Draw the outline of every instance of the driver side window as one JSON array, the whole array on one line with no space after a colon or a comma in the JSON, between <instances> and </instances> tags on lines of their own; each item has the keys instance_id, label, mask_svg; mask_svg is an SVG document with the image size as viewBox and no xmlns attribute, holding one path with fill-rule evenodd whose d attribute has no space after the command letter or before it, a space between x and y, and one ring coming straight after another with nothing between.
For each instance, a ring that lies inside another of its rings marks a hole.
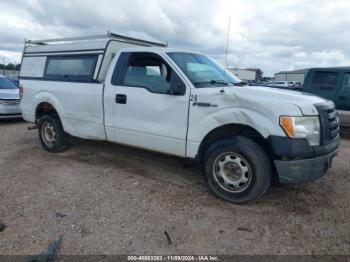
<instances>
[{"instance_id":1,"label":"driver side window","mask_svg":"<svg viewBox=\"0 0 350 262\"><path fill-rule=\"evenodd\" d=\"M167 94L171 87L171 81L172 71L170 67L164 62L162 58L155 54L149 53L123 53L117 65L116 71L119 76L113 77L113 79L117 78L116 81L111 80L113 84L130 87L140 87L145 88L152 93Z\"/></svg>"}]
</instances>

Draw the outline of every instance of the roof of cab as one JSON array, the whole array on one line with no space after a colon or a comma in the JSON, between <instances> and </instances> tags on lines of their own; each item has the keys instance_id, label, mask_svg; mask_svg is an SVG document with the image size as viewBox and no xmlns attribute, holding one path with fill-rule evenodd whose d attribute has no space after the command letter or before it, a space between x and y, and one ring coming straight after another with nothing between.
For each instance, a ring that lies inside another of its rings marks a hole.
<instances>
[{"instance_id":1,"label":"roof of cab","mask_svg":"<svg viewBox=\"0 0 350 262\"><path fill-rule=\"evenodd\" d=\"M158 47L150 46L152 47L147 47L147 52L164 53L183 53L201 55L205 55L200 52L188 49L183 49L164 47ZM120 48L120 51L123 52L145 52L145 48L144 47L136 46L127 46L129 47L124 47Z\"/></svg>"}]
</instances>

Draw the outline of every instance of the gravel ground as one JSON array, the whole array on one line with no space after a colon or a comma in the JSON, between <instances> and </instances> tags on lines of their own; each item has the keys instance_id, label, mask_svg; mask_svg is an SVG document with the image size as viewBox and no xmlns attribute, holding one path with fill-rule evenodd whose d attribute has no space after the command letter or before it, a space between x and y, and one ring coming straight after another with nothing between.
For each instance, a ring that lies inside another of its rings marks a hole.
<instances>
[{"instance_id":1,"label":"gravel ground","mask_svg":"<svg viewBox=\"0 0 350 262\"><path fill-rule=\"evenodd\" d=\"M272 187L265 196L253 204L238 206L222 201L209 192L197 168L192 165L188 166L183 160L102 142L85 141L74 139L72 147L64 153L50 154L43 150L39 144L36 131L26 131L27 124L21 121L0 122L0 221L7 226L0 234L0 255L39 254L47 250L49 244L62 237L62 244L59 251L59 255L87 254L245 254L346 255L350 255L350 140L343 138L340 152L327 176L310 183L294 186ZM165 230L170 235L171 243L166 239Z\"/></svg>"}]
</instances>

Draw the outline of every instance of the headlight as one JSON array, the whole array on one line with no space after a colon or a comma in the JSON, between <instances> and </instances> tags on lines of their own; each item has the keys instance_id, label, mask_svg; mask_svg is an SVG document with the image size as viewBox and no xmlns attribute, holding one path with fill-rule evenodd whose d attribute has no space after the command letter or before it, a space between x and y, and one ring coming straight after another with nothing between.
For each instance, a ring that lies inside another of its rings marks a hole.
<instances>
[{"instance_id":1,"label":"headlight","mask_svg":"<svg viewBox=\"0 0 350 262\"><path fill-rule=\"evenodd\" d=\"M319 117L317 116L295 117L287 116L280 116L280 125L290 138L306 138L311 146L316 146L320 145L320 124Z\"/></svg>"}]
</instances>

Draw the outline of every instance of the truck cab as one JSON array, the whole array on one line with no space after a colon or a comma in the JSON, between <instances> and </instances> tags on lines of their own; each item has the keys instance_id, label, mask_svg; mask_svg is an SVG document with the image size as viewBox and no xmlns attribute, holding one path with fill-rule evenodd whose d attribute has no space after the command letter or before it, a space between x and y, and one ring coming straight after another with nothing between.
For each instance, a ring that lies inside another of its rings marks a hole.
<instances>
[{"instance_id":1,"label":"truck cab","mask_svg":"<svg viewBox=\"0 0 350 262\"><path fill-rule=\"evenodd\" d=\"M60 40L60 43L42 45L42 41L33 41L25 48L21 73L22 96L21 105L24 119L38 125L39 140L46 150L57 153L66 149L69 142L69 136L109 141L198 161L202 166L205 177L211 190L222 199L239 204L255 200L266 192L274 175L281 183L288 184L312 180L323 176L331 166L332 160L336 155L339 147L339 123L334 103L320 97L267 87L242 86L240 80L208 56L198 53L172 49L162 44L135 39L114 34L107 34L107 38L97 44L80 38Z\"/></svg>"},{"instance_id":2,"label":"truck cab","mask_svg":"<svg viewBox=\"0 0 350 262\"><path fill-rule=\"evenodd\" d=\"M325 98L334 102L337 109L339 113L340 123L344 128L350 129L350 68L314 68L309 70L304 82L303 91L312 94Z\"/></svg>"}]
</instances>

